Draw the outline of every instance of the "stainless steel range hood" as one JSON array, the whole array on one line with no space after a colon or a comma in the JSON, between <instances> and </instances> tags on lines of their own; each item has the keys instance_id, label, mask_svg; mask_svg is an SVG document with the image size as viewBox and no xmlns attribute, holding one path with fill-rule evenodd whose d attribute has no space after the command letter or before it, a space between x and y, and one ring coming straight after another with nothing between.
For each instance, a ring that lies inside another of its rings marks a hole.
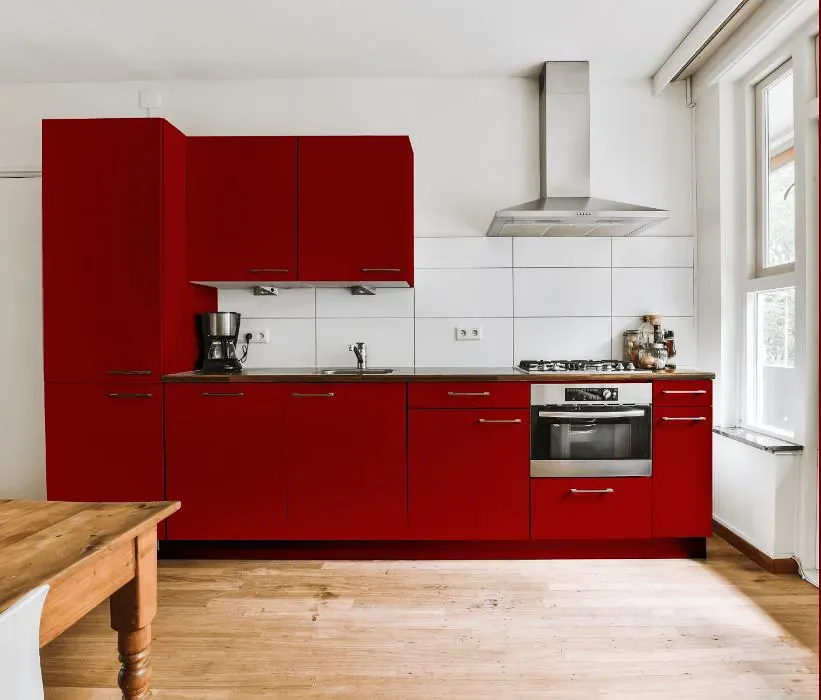
<instances>
[{"instance_id":1,"label":"stainless steel range hood","mask_svg":"<svg viewBox=\"0 0 821 700\"><path fill-rule=\"evenodd\" d=\"M628 236L642 231L670 217L669 211L590 197L590 135L589 62L546 62L542 69L539 81L539 126L541 198L497 211L487 232L487 236Z\"/></svg>"}]
</instances>

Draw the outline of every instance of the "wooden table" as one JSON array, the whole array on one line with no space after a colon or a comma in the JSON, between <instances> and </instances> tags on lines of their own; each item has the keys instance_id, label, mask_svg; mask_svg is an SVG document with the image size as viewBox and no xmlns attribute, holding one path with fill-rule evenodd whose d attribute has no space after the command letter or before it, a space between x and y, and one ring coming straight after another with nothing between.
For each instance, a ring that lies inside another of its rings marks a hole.
<instances>
[{"instance_id":1,"label":"wooden table","mask_svg":"<svg viewBox=\"0 0 821 700\"><path fill-rule=\"evenodd\" d=\"M47 583L51 589L46 599L40 629L40 647L45 645L110 596L111 627L117 631L120 663L119 685L126 700L146 698L149 694L151 625L157 609L157 525L180 507L179 502L129 503L78 503L14 500L0 500L0 612L31 589Z\"/></svg>"}]
</instances>

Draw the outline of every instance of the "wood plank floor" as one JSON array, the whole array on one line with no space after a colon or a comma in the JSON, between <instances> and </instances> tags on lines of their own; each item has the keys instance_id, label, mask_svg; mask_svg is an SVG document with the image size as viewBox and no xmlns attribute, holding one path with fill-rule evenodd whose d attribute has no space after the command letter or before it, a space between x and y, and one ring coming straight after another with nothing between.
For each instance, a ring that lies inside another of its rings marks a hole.
<instances>
[{"instance_id":1,"label":"wood plank floor","mask_svg":"<svg viewBox=\"0 0 821 700\"><path fill-rule=\"evenodd\" d=\"M160 608L153 632L154 697L160 700L259 700L263 698L364 698L369 699L518 698L638 700L651 698L738 699L818 698L818 590L793 575L769 575L717 538L710 544L708 560L593 561L361 562L169 561L160 565ZM117 698L115 636L108 626L107 609L102 606L42 651L47 700L110 700Z\"/></svg>"}]
</instances>

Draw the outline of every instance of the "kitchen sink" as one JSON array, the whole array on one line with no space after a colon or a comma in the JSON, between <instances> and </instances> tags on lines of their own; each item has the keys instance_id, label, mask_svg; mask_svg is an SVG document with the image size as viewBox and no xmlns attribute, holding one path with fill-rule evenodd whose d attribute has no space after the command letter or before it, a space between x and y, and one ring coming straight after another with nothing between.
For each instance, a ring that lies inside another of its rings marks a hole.
<instances>
[{"instance_id":1,"label":"kitchen sink","mask_svg":"<svg viewBox=\"0 0 821 700\"><path fill-rule=\"evenodd\" d=\"M371 375L386 375L394 372L395 370L391 368L370 368L366 369L348 368L327 368L319 370L319 374L326 375L341 375L348 376Z\"/></svg>"}]
</instances>

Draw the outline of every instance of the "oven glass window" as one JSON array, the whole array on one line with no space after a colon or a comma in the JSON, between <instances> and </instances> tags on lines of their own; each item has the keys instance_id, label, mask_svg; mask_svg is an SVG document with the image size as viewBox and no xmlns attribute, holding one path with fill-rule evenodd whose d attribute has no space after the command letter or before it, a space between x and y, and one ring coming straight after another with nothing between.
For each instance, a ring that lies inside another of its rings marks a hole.
<instances>
[{"instance_id":1,"label":"oven glass window","mask_svg":"<svg viewBox=\"0 0 821 700\"><path fill-rule=\"evenodd\" d=\"M649 406L622 405L614 406L587 406L575 405L532 406L531 426L532 432L532 460L626 460L649 459L651 450L651 414Z\"/></svg>"}]
</instances>

